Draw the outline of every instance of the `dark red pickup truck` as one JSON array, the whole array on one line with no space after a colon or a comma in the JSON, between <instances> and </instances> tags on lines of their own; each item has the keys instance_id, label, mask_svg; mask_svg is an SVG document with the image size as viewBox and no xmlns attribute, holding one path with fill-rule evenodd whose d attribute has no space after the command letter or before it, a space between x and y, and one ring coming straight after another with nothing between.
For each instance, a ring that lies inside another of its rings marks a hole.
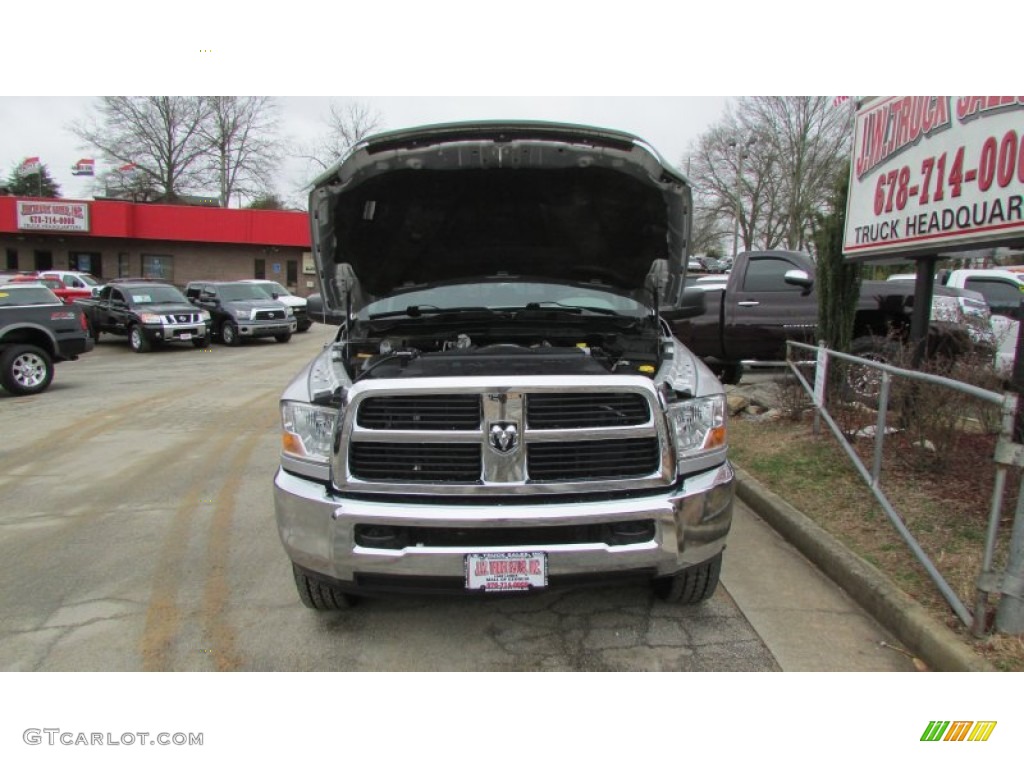
<instances>
[{"instance_id":1,"label":"dark red pickup truck","mask_svg":"<svg viewBox=\"0 0 1024 768\"><path fill-rule=\"evenodd\" d=\"M739 383L745 362L780 362L786 359L786 340L815 343L818 320L818 298L815 289L815 267L810 255L800 252L776 250L739 253L731 272L720 280L706 278L690 283L705 290L706 311L698 317L674 322L675 335L714 370L725 383ZM914 299L914 282L863 281L856 316L852 354L870 354L876 359L891 332L908 332ZM936 286L931 315L933 327L942 332L963 336L976 343L993 344L985 299L975 292Z\"/></svg>"}]
</instances>

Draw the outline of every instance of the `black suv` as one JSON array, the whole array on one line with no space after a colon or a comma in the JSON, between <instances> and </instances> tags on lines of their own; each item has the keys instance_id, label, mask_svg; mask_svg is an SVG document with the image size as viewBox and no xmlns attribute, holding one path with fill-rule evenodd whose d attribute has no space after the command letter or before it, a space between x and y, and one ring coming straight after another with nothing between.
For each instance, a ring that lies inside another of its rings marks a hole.
<instances>
[{"instance_id":1,"label":"black suv","mask_svg":"<svg viewBox=\"0 0 1024 768\"><path fill-rule=\"evenodd\" d=\"M195 305L211 313L213 335L218 336L225 345L238 346L243 338L265 337L270 336L283 343L288 342L297 328L297 323L291 308L276 300L269 298L265 290L258 285L237 281L192 281L186 287L186 296Z\"/></svg>"},{"instance_id":2,"label":"black suv","mask_svg":"<svg viewBox=\"0 0 1024 768\"><path fill-rule=\"evenodd\" d=\"M132 350L140 353L150 351L154 346L168 342L190 342L198 348L209 347L210 329L210 314L192 307L178 288L166 282L136 278L132 279L116 279L103 286L95 298L76 300L75 304L85 312L91 336L98 342L102 333L127 336Z\"/></svg>"}]
</instances>

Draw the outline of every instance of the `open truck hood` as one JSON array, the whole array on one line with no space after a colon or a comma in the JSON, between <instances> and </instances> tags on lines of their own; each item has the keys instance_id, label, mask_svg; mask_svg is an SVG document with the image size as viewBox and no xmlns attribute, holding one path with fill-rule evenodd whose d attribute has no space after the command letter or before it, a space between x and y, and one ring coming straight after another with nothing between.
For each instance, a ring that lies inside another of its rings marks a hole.
<instances>
[{"instance_id":1,"label":"open truck hood","mask_svg":"<svg viewBox=\"0 0 1024 768\"><path fill-rule=\"evenodd\" d=\"M627 133L575 125L534 122L478 122L436 125L383 133L362 140L344 159L314 182L309 204L314 254L327 308L337 312L354 312L376 299L439 282L502 276L581 283L625 294L647 304L673 305L681 296L685 282L686 212L692 204L689 182L640 139Z\"/></svg>"}]
</instances>

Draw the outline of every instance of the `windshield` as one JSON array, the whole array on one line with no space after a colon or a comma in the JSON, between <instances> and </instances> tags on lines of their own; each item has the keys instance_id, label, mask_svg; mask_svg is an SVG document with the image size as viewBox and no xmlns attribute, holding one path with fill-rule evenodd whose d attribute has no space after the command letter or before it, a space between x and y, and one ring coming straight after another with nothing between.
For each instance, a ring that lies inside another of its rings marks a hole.
<instances>
[{"instance_id":1,"label":"windshield","mask_svg":"<svg viewBox=\"0 0 1024 768\"><path fill-rule=\"evenodd\" d=\"M94 278L90 275L82 274L77 275L81 281L90 286L97 286L101 285L100 281Z\"/></svg>"},{"instance_id":2,"label":"windshield","mask_svg":"<svg viewBox=\"0 0 1024 768\"><path fill-rule=\"evenodd\" d=\"M59 298L47 288L40 285L26 285L18 287L0 286L0 307L35 305L61 303Z\"/></svg>"},{"instance_id":3,"label":"windshield","mask_svg":"<svg viewBox=\"0 0 1024 768\"><path fill-rule=\"evenodd\" d=\"M278 283L270 281L272 282L268 282L259 284L264 288L268 295L272 298L271 294L276 293L280 296L289 296L291 295L288 290Z\"/></svg>"},{"instance_id":4,"label":"windshield","mask_svg":"<svg viewBox=\"0 0 1024 768\"><path fill-rule=\"evenodd\" d=\"M263 300L270 298L269 289L258 284L246 283L224 285L218 286L218 292L221 299L226 301Z\"/></svg>"},{"instance_id":5,"label":"windshield","mask_svg":"<svg viewBox=\"0 0 1024 768\"><path fill-rule=\"evenodd\" d=\"M647 307L629 298L601 290L589 289L570 284L526 282L473 282L436 286L422 290L412 291L371 303L359 311L359 317L363 319L382 314L403 311L410 307L441 310L467 308L508 309L522 309L532 304L540 308L574 308L591 309L602 313L611 311L626 316L643 317L651 313Z\"/></svg>"},{"instance_id":6,"label":"windshield","mask_svg":"<svg viewBox=\"0 0 1024 768\"><path fill-rule=\"evenodd\" d=\"M134 287L126 290L135 305L166 303L187 303L186 299L178 289L169 285L160 285Z\"/></svg>"}]
</instances>

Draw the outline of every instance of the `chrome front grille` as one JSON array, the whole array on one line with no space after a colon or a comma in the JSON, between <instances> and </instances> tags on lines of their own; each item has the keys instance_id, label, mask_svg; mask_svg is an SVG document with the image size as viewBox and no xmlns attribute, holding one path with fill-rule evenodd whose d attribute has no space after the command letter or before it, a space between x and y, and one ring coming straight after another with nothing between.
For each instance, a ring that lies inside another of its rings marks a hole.
<instances>
[{"instance_id":1,"label":"chrome front grille","mask_svg":"<svg viewBox=\"0 0 1024 768\"><path fill-rule=\"evenodd\" d=\"M178 313L174 313L163 315L163 323L169 325L195 324L201 322L199 313Z\"/></svg>"},{"instance_id":2,"label":"chrome front grille","mask_svg":"<svg viewBox=\"0 0 1024 768\"><path fill-rule=\"evenodd\" d=\"M449 379L369 380L351 387L333 462L333 483L337 488L380 493L448 494L560 493L667 486L674 478L674 460L658 405L658 395L649 381L630 376L603 376L599 386L593 376L518 377L513 381L498 381L496 377Z\"/></svg>"},{"instance_id":3,"label":"chrome front grille","mask_svg":"<svg viewBox=\"0 0 1024 768\"><path fill-rule=\"evenodd\" d=\"M526 415L528 427L539 429L567 429L608 426L628 426L646 423L650 418L650 409L643 395L635 393L606 392L537 393L528 395Z\"/></svg>"},{"instance_id":4,"label":"chrome front grille","mask_svg":"<svg viewBox=\"0 0 1024 768\"><path fill-rule=\"evenodd\" d=\"M285 319L286 315L285 311L283 309L279 310L257 310L253 316L253 320L281 320Z\"/></svg>"},{"instance_id":5,"label":"chrome front grille","mask_svg":"<svg viewBox=\"0 0 1024 768\"><path fill-rule=\"evenodd\" d=\"M658 470L660 457L657 437L636 439L585 441L534 444L527 447L527 470L531 479L538 481L569 481L646 476Z\"/></svg>"},{"instance_id":6,"label":"chrome front grille","mask_svg":"<svg viewBox=\"0 0 1024 768\"><path fill-rule=\"evenodd\" d=\"M357 442L351 446L349 462L353 476L362 480L400 482L478 482L481 475L481 449L477 445Z\"/></svg>"},{"instance_id":7,"label":"chrome front grille","mask_svg":"<svg viewBox=\"0 0 1024 768\"><path fill-rule=\"evenodd\" d=\"M357 422L360 427L371 429L442 430L475 429L479 427L482 415L479 395L418 395L374 397L363 402L358 413Z\"/></svg>"}]
</instances>

